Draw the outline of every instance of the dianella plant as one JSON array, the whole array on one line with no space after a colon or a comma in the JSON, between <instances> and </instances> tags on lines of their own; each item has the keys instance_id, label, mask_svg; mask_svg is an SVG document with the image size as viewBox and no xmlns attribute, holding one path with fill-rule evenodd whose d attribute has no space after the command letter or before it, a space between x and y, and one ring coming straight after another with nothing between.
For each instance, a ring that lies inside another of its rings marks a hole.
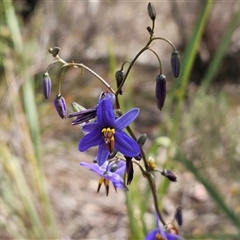
<instances>
[{"instance_id":1,"label":"dianella plant","mask_svg":"<svg viewBox=\"0 0 240 240\"><path fill-rule=\"evenodd\" d=\"M111 182L115 190L122 189L128 193L131 189L131 183L134 177L134 168L139 168L143 177L147 179L154 206L154 211L153 215L156 220L156 227L153 229L148 229L145 235L146 240L155 239L164 240L183 239L179 234L179 227L183 224L181 206L176 207L174 216L170 222L166 222L164 215L159 205L159 197L157 193L157 185L155 176L160 174L174 184L178 178L168 169L162 168L156 164L154 157L148 154L145 148L145 144L148 138L146 133L141 134L135 133L133 129L130 125L138 116L140 109L136 108L129 109L127 112L123 112L120 99L124 97L124 86L135 63L142 54L146 51L150 51L156 59L159 66L159 71L155 81L155 89L156 107L161 111L163 110L166 94L166 78L163 72L163 68L158 53L151 48L152 44L156 42L163 41L167 42L172 47L172 53L169 54L169 61L171 65L173 76L177 78L180 72L180 62L178 53L173 43L162 37L158 37L155 31L155 27L156 13L153 4L149 3L147 6L147 11L152 24L146 28L149 38L146 44L135 56L132 60L123 62L120 68L115 72L116 87L112 86L91 68L82 63L67 62L60 57L60 47L54 47L49 49L49 53L54 57L54 61L50 63L43 74L41 82L42 92L46 99L50 98L52 85L49 72L56 63L62 64L58 84L58 91L54 103L55 108L61 119L72 118L72 125L80 125L84 135L78 144L79 151L83 152L93 147L97 147L97 154L92 163L80 162L80 165L89 169L98 175L100 178L96 192L100 191L101 186L104 185L107 196L109 193L109 185ZM67 108L67 104L65 99L61 92L61 88L65 73L68 68L79 68L81 75L87 70L108 89L104 92L99 92L99 96L95 103L93 103L92 108L86 109L80 103L72 102L72 113Z\"/></svg>"}]
</instances>

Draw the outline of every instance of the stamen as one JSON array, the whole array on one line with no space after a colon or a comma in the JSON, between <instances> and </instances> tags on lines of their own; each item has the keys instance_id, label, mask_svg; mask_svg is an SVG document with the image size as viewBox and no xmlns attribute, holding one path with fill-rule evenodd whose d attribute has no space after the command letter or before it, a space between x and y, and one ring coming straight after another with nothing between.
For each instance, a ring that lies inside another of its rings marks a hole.
<instances>
[{"instance_id":1,"label":"stamen","mask_svg":"<svg viewBox=\"0 0 240 240\"><path fill-rule=\"evenodd\" d=\"M104 178L101 177L99 180L97 191L97 193L98 193L100 189L103 182L104 182Z\"/></svg>"},{"instance_id":2,"label":"stamen","mask_svg":"<svg viewBox=\"0 0 240 240\"><path fill-rule=\"evenodd\" d=\"M102 131L105 142L108 149L110 153L112 153L114 149L114 139L115 129L112 129L108 127L109 128L103 128Z\"/></svg>"},{"instance_id":3,"label":"stamen","mask_svg":"<svg viewBox=\"0 0 240 240\"><path fill-rule=\"evenodd\" d=\"M165 240L165 238L159 233L158 232L155 236L155 240Z\"/></svg>"}]
</instances>

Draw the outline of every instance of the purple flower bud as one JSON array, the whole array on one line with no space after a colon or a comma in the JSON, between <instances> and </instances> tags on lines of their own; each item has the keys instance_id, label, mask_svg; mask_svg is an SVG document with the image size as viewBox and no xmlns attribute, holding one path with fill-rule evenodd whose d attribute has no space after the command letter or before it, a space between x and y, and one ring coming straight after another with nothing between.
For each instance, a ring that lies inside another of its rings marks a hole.
<instances>
[{"instance_id":1,"label":"purple flower bud","mask_svg":"<svg viewBox=\"0 0 240 240\"><path fill-rule=\"evenodd\" d=\"M171 66L173 75L176 79L179 75L180 71L180 60L179 55L177 51L173 51L175 52L172 52L171 59Z\"/></svg>"},{"instance_id":2,"label":"purple flower bud","mask_svg":"<svg viewBox=\"0 0 240 240\"><path fill-rule=\"evenodd\" d=\"M182 207L180 206L178 206L176 210L175 217L176 220L179 226L181 226L183 223L182 211Z\"/></svg>"},{"instance_id":3,"label":"purple flower bud","mask_svg":"<svg viewBox=\"0 0 240 240\"><path fill-rule=\"evenodd\" d=\"M160 109L158 110L161 110L164 104L166 96L166 79L165 75L161 74L156 77L156 85L155 94L158 108Z\"/></svg>"},{"instance_id":4,"label":"purple flower bud","mask_svg":"<svg viewBox=\"0 0 240 240\"><path fill-rule=\"evenodd\" d=\"M61 94L58 94L55 99L54 102L55 107L59 115L62 119L66 119L67 114L66 103L66 102L64 98Z\"/></svg>"},{"instance_id":5,"label":"purple flower bud","mask_svg":"<svg viewBox=\"0 0 240 240\"><path fill-rule=\"evenodd\" d=\"M156 18L156 12L154 6L151 2L149 2L147 7L148 13L149 16L152 21L154 21Z\"/></svg>"},{"instance_id":6,"label":"purple flower bud","mask_svg":"<svg viewBox=\"0 0 240 240\"><path fill-rule=\"evenodd\" d=\"M41 82L41 84L42 92L45 98L48 99L50 97L51 91L51 80L48 72L45 72L42 77Z\"/></svg>"},{"instance_id":7,"label":"purple flower bud","mask_svg":"<svg viewBox=\"0 0 240 240\"><path fill-rule=\"evenodd\" d=\"M123 70L118 70L117 72L116 70L115 77L117 85L117 88L119 88L123 80L124 80L125 74ZM123 93L122 89L120 89L119 94L121 94L122 96Z\"/></svg>"},{"instance_id":8,"label":"purple flower bud","mask_svg":"<svg viewBox=\"0 0 240 240\"><path fill-rule=\"evenodd\" d=\"M170 171L165 169L161 172L162 175L166 177L171 181L176 182L177 181L177 177Z\"/></svg>"},{"instance_id":9,"label":"purple flower bud","mask_svg":"<svg viewBox=\"0 0 240 240\"><path fill-rule=\"evenodd\" d=\"M127 181L127 185L130 185L133 179L134 173L133 165L132 160L132 158L127 156L125 156L126 161L126 165Z\"/></svg>"}]
</instances>

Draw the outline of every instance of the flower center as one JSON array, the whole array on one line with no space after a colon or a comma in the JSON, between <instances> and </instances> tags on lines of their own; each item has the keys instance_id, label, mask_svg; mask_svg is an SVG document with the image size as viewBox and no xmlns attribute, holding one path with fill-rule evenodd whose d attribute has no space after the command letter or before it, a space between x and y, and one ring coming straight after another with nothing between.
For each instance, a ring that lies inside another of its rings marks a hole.
<instances>
[{"instance_id":1,"label":"flower center","mask_svg":"<svg viewBox=\"0 0 240 240\"><path fill-rule=\"evenodd\" d=\"M103 136L107 147L110 153L112 153L114 149L114 139L115 129L112 129L108 127L109 128L103 128L102 131Z\"/></svg>"},{"instance_id":2,"label":"flower center","mask_svg":"<svg viewBox=\"0 0 240 240\"><path fill-rule=\"evenodd\" d=\"M155 236L155 240L165 240L165 238L159 233L158 232Z\"/></svg>"}]
</instances>

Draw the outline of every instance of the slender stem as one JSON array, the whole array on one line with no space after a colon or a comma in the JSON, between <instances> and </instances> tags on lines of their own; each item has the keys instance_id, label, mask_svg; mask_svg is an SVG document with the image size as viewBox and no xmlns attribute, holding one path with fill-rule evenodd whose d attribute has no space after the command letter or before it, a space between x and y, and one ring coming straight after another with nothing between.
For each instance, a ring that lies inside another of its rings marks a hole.
<instances>
[{"instance_id":1,"label":"slender stem","mask_svg":"<svg viewBox=\"0 0 240 240\"><path fill-rule=\"evenodd\" d=\"M171 45L171 46L173 49L173 51L177 51L177 50L173 43L167 39L162 37L154 37L150 40L154 41L155 40L162 40L166 42Z\"/></svg>"},{"instance_id":2,"label":"slender stem","mask_svg":"<svg viewBox=\"0 0 240 240\"><path fill-rule=\"evenodd\" d=\"M159 64L160 74L162 74L162 66L161 61L159 57L155 51L149 48L147 49L152 52L153 53L155 53L153 54L157 57Z\"/></svg>"},{"instance_id":3,"label":"slender stem","mask_svg":"<svg viewBox=\"0 0 240 240\"><path fill-rule=\"evenodd\" d=\"M92 69L81 63L66 63L64 60L60 59L58 60L64 63L64 65L62 67L63 70L64 68L72 66L75 67L83 68L87 70L100 80L109 90L111 92L114 94L115 94L114 88L113 90L110 85L100 76L94 71Z\"/></svg>"}]
</instances>

